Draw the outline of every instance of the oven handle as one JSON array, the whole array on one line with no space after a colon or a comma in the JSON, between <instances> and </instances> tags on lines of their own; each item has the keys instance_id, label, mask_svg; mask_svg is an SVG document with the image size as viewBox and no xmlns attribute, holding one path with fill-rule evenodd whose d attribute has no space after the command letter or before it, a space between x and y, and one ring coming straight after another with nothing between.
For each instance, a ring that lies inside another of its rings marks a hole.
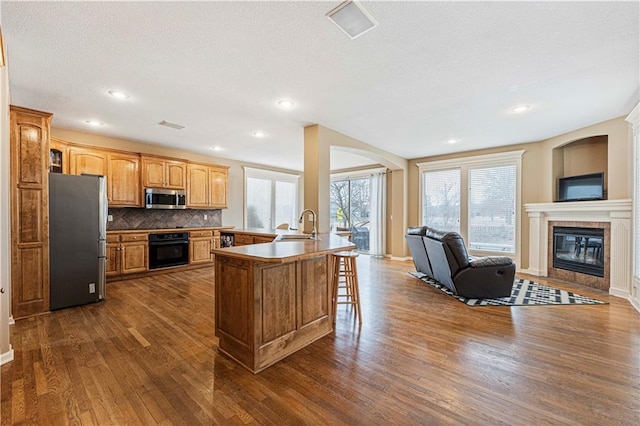
<instances>
[{"instance_id":1,"label":"oven handle","mask_svg":"<svg viewBox=\"0 0 640 426\"><path fill-rule=\"evenodd\" d=\"M183 244L187 244L190 242L187 240L176 240L178 241L173 240L175 241L156 242L149 242L149 245L152 246L161 246L168 245Z\"/></svg>"}]
</instances>

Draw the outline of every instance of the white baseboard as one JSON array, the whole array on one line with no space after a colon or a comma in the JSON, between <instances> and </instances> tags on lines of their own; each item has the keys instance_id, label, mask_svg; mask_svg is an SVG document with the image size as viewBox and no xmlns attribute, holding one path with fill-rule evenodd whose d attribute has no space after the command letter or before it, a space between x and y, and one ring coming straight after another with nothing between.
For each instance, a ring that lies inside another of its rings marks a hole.
<instances>
[{"instance_id":1,"label":"white baseboard","mask_svg":"<svg viewBox=\"0 0 640 426\"><path fill-rule=\"evenodd\" d=\"M412 257L401 257L389 255L386 255L387 258L394 261L412 261Z\"/></svg>"},{"instance_id":2,"label":"white baseboard","mask_svg":"<svg viewBox=\"0 0 640 426\"><path fill-rule=\"evenodd\" d=\"M624 298L628 300L633 304L633 303L630 292L627 291L610 288L609 290L609 294L618 297Z\"/></svg>"},{"instance_id":3,"label":"white baseboard","mask_svg":"<svg viewBox=\"0 0 640 426\"><path fill-rule=\"evenodd\" d=\"M541 270L536 269L532 269L528 268L529 269L521 269L516 271L518 272L535 276L545 277L547 276L546 272L544 272Z\"/></svg>"},{"instance_id":4,"label":"white baseboard","mask_svg":"<svg viewBox=\"0 0 640 426\"><path fill-rule=\"evenodd\" d=\"M14 325L15 323L15 321L12 315L11 317L10 315L9 320L9 325Z\"/></svg>"},{"instance_id":5,"label":"white baseboard","mask_svg":"<svg viewBox=\"0 0 640 426\"><path fill-rule=\"evenodd\" d=\"M9 348L10 348L7 352L0 354L0 365L3 365L14 360L14 351L10 344Z\"/></svg>"},{"instance_id":6,"label":"white baseboard","mask_svg":"<svg viewBox=\"0 0 640 426\"><path fill-rule=\"evenodd\" d=\"M628 299L633 307L640 313L640 301L637 300L633 298L630 298Z\"/></svg>"}]
</instances>

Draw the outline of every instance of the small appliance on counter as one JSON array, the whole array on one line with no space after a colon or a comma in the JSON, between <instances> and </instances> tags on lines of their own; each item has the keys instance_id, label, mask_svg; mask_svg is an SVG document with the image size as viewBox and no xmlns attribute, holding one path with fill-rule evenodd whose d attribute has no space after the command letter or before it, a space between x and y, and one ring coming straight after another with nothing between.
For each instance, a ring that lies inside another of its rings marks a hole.
<instances>
[{"instance_id":1,"label":"small appliance on counter","mask_svg":"<svg viewBox=\"0 0 640 426\"><path fill-rule=\"evenodd\" d=\"M49 177L49 237L50 259L50 309L54 310L101 301L106 297L105 285L106 277L106 237L107 207L106 180L103 176L83 175L74 175L51 173Z\"/></svg>"}]
</instances>

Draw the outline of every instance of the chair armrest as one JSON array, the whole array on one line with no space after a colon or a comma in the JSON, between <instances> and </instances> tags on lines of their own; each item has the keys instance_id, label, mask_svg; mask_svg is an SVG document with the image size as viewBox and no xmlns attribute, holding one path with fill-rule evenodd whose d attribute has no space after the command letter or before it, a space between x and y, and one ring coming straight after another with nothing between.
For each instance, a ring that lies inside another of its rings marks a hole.
<instances>
[{"instance_id":1,"label":"chair armrest","mask_svg":"<svg viewBox=\"0 0 640 426\"><path fill-rule=\"evenodd\" d=\"M512 259L508 257L498 256L488 256L486 257L481 257L472 259L469 263L469 267L474 268L479 268L499 266L507 266L513 263Z\"/></svg>"}]
</instances>

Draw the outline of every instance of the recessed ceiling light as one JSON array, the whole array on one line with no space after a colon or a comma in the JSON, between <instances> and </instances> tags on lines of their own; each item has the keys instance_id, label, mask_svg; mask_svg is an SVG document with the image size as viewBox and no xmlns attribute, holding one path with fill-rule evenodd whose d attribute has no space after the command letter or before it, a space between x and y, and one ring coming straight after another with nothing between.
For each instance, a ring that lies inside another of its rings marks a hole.
<instances>
[{"instance_id":1,"label":"recessed ceiling light","mask_svg":"<svg viewBox=\"0 0 640 426\"><path fill-rule=\"evenodd\" d=\"M219 151L223 151L224 149L222 147L218 146L213 146L209 148L211 149L211 150L219 152Z\"/></svg>"},{"instance_id":2,"label":"recessed ceiling light","mask_svg":"<svg viewBox=\"0 0 640 426\"><path fill-rule=\"evenodd\" d=\"M119 99L126 99L130 97L130 95L124 92L120 91L113 90L108 92L112 97Z\"/></svg>"},{"instance_id":3,"label":"recessed ceiling light","mask_svg":"<svg viewBox=\"0 0 640 426\"><path fill-rule=\"evenodd\" d=\"M521 113L526 111L530 109L531 108L530 105L519 105L512 108L511 111L517 113Z\"/></svg>"},{"instance_id":4,"label":"recessed ceiling light","mask_svg":"<svg viewBox=\"0 0 640 426\"><path fill-rule=\"evenodd\" d=\"M450 144L454 144L458 142L458 140L453 138L446 141L448 142L446 143Z\"/></svg>"},{"instance_id":5,"label":"recessed ceiling light","mask_svg":"<svg viewBox=\"0 0 640 426\"><path fill-rule=\"evenodd\" d=\"M92 126L102 126L103 124L102 122L95 120L87 120L86 123Z\"/></svg>"},{"instance_id":6,"label":"recessed ceiling light","mask_svg":"<svg viewBox=\"0 0 640 426\"><path fill-rule=\"evenodd\" d=\"M293 101L287 99L283 99L278 101L278 106L284 109L289 109L293 108L295 104L294 103Z\"/></svg>"},{"instance_id":7,"label":"recessed ceiling light","mask_svg":"<svg viewBox=\"0 0 640 426\"><path fill-rule=\"evenodd\" d=\"M261 138L265 137L265 133L259 130L257 130L252 132L252 136L256 137L257 138Z\"/></svg>"}]
</instances>

